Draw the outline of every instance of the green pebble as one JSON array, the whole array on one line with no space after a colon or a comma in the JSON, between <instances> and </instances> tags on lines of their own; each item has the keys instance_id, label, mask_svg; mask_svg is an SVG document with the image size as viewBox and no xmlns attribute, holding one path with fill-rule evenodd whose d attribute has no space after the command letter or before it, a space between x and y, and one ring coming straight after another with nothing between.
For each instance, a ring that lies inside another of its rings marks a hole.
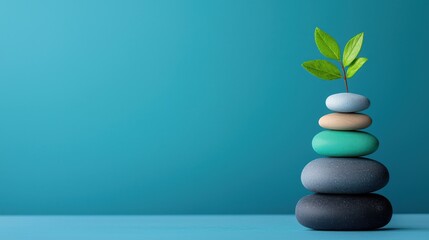
<instances>
[{"instance_id":1,"label":"green pebble","mask_svg":"<svg viewBox=\"0 0 429 240\"><path fill-rule=\"evenodd\" d=\"M326 130L319 133L313 138L312 142L312 146L315 152L321 155L329 156L334 157L355 157L367 155L372 153L376 151L379 145L377 138L370 134L365 132L359 131L340 131Z\"/></svg>"}]
</instances>

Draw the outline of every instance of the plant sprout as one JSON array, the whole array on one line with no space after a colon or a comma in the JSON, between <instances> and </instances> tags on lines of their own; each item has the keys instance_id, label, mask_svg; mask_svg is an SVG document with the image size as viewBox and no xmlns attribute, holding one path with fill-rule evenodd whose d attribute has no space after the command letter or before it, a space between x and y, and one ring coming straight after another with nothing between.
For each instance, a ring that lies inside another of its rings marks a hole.
<instances>
[{"instance_id":1,"label":"plant sprout","mask_svg":"<svg viewBox=\"0 0 429 240\"><path fill-rule=\"evenodd\" d=\"M340 68L326 60L312 60L304 62L302 65L308 72L319 78L326 80L333 80L343 78L346 89L348 93L348 86L347 79L352 78L368 59L363 57L357 58L362 46L364 34L363 32L358 34L349 40L345 46L343 55L341 60L340 48L336 40L328 34L317 27L316 28L314 34L317 47L322 55L328 58L338 61Z\"/></svg>"}]
</instances>

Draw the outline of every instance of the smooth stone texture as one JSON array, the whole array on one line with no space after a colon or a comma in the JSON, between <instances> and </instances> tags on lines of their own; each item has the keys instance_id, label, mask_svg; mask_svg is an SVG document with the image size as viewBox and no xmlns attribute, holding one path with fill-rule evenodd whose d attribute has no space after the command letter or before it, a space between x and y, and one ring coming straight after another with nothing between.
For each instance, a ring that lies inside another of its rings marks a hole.
<instances>
[{"instance_id":1,"label":"smooth stone texture","mask_svg":"<svg viewBox=\"0 0 429 240\"><path fill-rule=\"evenodd\" d=\"M313 192L336 194L361 194L376 191L384 187L389 182L389 174L388 170L384 165L377 161L365 158L319 158L312 161L305 166L301 174L301 181L305 188Z\"/></svg>"},{"instance_id":2,"label":"smooth stone texture","mask_svg":"<svg viewBox=\"0 0 429 240\"><path fill-rule=\"evenodd\" d=\"M373 120L367 115L358 113L330 113L332 114L327 114L321 117L318 122L320 126L326 129L337 130L357 130L366 128L370 126Z\"/></svg>"},{"instance_id":3,"label":"smooth stone texture","mask_svg":"<svg viewBox=\"0 0 429 240\"><path fill-rule=\"evenodd\" d=\"M380 195L376 194L346 195L315 194L302 197L297 204L295 211L296 217L299 223L306 227L318 230L368 230L380 228L388 224L392 216L392 206L388 199Z\"/></svg>"},{"instance_id":4,"label":"smooth stone texture","mask_svg":"<svg viewBox=\"0 0 429 240\"><path fill-rule=\"evenodd\" d=\"M359 131L343 131L325 130L315 135L312 141L312 146L315 152L321 155L329 156L334 157L355 157L367 155L372 153L376 151L379 145L377 138L370 134L365 132Z\"/></svg>"},{"instance_id":5,"label":"smooth stone texture","mask_svg":"<svg viewBox=\"0 0 429 240\"><path fill-rule=\"evenodd\" d=\"M327 108L333 111L338 112L358 112L366 109L370 106L370 102L368 98L364 96L358 94L350 93L337 93L339 94L334 94L329 96L326 100L326 104Z\"/></svg>"}]
</instances>

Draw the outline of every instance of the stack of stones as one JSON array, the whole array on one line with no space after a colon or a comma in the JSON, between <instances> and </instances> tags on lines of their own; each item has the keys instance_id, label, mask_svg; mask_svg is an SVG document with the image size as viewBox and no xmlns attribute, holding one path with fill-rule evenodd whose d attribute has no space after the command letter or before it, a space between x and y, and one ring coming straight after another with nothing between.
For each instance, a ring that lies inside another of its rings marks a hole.
<instances>
[{"instance_id":1,"label":"stack of stones","mask_svg":"<svg viewBox=\"0 0 429 240\"><path fill-rule=\"evenodd\" d=\"M301 181L305 188L316 193L303 197L296 205L296 217L301 224L312 229L323 230L368 230L375 229L385 226L390 220L392 216L392 207L388 199L378 194L371 193L384 187L389 182L389 173L386 167L377 161L361 157L376 152L379 143L376 137L366 132L360 130L369 127L373 121L368 115L357 113L368 108L370 104L369 100L364 96L351 93L340 93L329 96L326 100L326 106L335 113L327 114L320 118L319 125L327 130L320 132L313 138L312 145L315 152L326 157L313 160L304 167L301 176Z\"/></svg>"}]
</instances>

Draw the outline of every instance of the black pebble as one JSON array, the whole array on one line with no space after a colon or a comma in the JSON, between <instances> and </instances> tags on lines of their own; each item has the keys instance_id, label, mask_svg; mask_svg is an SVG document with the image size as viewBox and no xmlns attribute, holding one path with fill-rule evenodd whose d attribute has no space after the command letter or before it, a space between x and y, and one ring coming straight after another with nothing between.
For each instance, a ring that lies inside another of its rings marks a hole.
<instances>
[{"instance_id":1,"label":"black pebble","mask_svg":"<svg viewBox=\"0 0 429 240\"><path fill-rule=\"evenodd\" d=\"M326 194L316 194L305 196L297 203L295 213L298 221L304 226L318 230L370 230L380 228L388 224L392 216L392 206L388 199L381 195L369 193L369 194L348 195Z\"/></svg>"}]
</instances>

